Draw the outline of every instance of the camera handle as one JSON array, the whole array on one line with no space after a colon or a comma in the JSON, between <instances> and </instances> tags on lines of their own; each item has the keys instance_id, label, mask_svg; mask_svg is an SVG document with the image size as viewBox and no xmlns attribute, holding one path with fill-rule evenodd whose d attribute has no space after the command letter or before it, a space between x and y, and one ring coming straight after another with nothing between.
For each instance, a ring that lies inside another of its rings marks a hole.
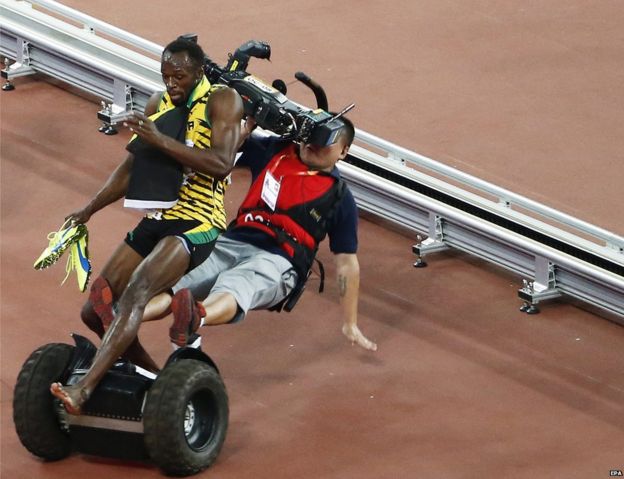
<instances>
[{"instance_id":1,"label":"camera handle","mask_svg":"<svg viewBox=\"0 0 624 479\"><path fill-rule=\"evenodd\" d=\"M328 111L328 102L327 97L323 88L317 82L313 80L306 74L303 72L299 71L294 74L296 79L301 82L313 91L317 103L317 107L326 111Z\"/></svg>"},{"instance_id":2,"label":"camera handle","mask_svg":"<svg viewBox=\"0 0 624 479\"><path fill-rule=\"evenodd\" d=\"M255 40L249 40L238 48L236 50L229 58L225 71L246 71L249 61L251 57L270 60L271 50L270 45L266 42Z\"/></svg>"}]
</instances>

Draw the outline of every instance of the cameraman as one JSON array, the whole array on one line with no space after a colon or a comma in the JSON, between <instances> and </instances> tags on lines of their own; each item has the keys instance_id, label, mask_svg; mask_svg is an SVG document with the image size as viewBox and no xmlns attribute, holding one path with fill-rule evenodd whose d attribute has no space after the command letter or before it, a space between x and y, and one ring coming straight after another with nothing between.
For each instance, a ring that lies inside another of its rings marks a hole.
<instances>
[{"instance_id":1,"label":"cameraman","mask_svg":"<svg viewBox=\"0 0 624 479\"><path fill-rule=\"evenodd\" d=\"M248 137L236 166L248 166L252 171L252 185L240 208L236 218L225 233L219 237L212 253L206 261L182 278L173 288L174 295L160 294L146 308L146 319L161 317L171 309L174 319L169 338L176 346L183 347L200 326L222 324L241 320L250 309L273 309L300 289L306 279L319 243L328 234L337 265L337 280L344 313L343 334L351 341L373 352L378 346L363 335L357 325L357 312L359 281L359 264L357 258L357 211L353 196L341 179L335 164L346 156L355 135L352 122L343 117L332 121L340 122L339 131L331 145L298 144L270 137L259 138L256 134L249 136L256 122L249 118L241 135Z\"/></svg>"}]
</instances>

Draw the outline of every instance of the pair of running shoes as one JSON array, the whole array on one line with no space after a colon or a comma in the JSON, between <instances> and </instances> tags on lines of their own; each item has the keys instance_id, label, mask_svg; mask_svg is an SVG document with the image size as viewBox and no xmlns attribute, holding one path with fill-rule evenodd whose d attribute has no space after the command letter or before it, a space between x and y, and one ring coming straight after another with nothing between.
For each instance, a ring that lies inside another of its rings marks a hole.
<instances>
[{"instance_id":1,"label":"pair of running shoes","mask_svg":"<svg viewBox=\"0 0 624 479\"><path fill-rule=\"evenodd\" d=\"M37 270L45 269L56 263L66 251L69 251L66 267L66 275L62 283L63 285L67 279L74 270L76 273L79 290L84 292L88 284L92 267L89 259L88 246L88 231L86 225L82 224L77 224L70 220L67 220L58 231L51 232L48 236L49 244L37 259L34 264L34 268Z\"/></svg>"},{"instance_id":2,"label":"pair of running shoes","mask_svg":"<svg viewBox=\"0 0 624 479\"><path fill-rule=\"evenodd\" d=\"M91 266L88 250L88 231L86 225L66 221L58 231L51 232L48 236L49 244L33 265L36 270L45 269L56 263L66 251L69 251L64 284L72 271L76 272L79 289L84 292L88 284L91 272ZM174 318L174 322L170 329L170 336L174 349L181 347L199 348L201 344L201 337L197 332L202 320L206 313L202 303L194 300L190 290L182 289L173 297L171 306ZM91 295L96 295L96 299L90 299L103 323L105 330L109 327L113 320L113 296L108 283L102 276L95 280Z\"/></svg>"}]
</instances>

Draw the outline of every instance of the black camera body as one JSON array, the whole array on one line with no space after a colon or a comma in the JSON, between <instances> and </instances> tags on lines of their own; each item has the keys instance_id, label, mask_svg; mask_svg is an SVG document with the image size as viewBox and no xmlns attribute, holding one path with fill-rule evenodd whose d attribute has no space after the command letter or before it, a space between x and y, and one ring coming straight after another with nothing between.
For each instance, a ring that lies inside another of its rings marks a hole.
<instances>
[{"instance_id":1,"label":"black camera body","mask_svg":"<svg viewBox=\"0 0 624 479\"><path fill-rule=\"evenodd\" d=\"M317 102L317 109L312 110L297 104L286 97L286 85L282 80L275 80L271 86L246 71L249 61L252 57L262 59L270 59L271 49L267 43L255 40L251 40L241 45L230 57L224 69L206 57L204 67L205 73L210 82L224 84L236 90L243 100L245 115L252 117L260 127L286 139L323 146L328 146L335 142L343 125L338 119L339 115L334 116L328 112L327 99L323 88L302 72L296 72L295 77L313 91ZM196 36L185 36L196 41Z\"/></svg>"},{"instance_id":2,"label":"black camera body","mask_svg":"<svg viewBox=\"0 0 624 479\"><path fill-rule=\"evenodd\" d=\"M240 70L238 71L225 71L219 81L235 89L242 98L246 115L253 117L258 125L262 128L273 132L280 136L304 143L310 143L321 146L326 146L334 143L343 125L330 114L321 108L310 110L302 107L289 100L283 93L254 76Z\"/></svg>"}]
</instances>

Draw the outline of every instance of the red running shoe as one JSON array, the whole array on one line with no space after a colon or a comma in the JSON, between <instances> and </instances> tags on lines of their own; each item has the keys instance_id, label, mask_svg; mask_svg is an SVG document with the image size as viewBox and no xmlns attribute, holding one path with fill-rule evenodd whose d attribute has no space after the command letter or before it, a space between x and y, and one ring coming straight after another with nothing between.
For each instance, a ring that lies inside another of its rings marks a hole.
<instances>
[{"instance_id":1,"label":"red running shoe","mask_svg":"<svg viewBox=\"0 0 624 479\"><path fill-rule=\"evenodd\" d=\"M186 347L189 339L198 329L201 323L201 319L206 316L205 308L201 302L195 301L189 289L182 289L173 296L171 304L172 313L174 318L173 324L170 328L170 340L179 347Z\"/></svg>"},{"instance_id":2,"label":"red running shoe","mask_svg":"<svg viewBox=\"0 0 624 479\"><path fill-rule=\"evenodd\" d=\"M107 280L100 275L93 283L90 290L89 300L94 310L100 319L105 332L106 332L114 320L113 303L113 295L112 290Z\"/></svg>"}]
</instances>

